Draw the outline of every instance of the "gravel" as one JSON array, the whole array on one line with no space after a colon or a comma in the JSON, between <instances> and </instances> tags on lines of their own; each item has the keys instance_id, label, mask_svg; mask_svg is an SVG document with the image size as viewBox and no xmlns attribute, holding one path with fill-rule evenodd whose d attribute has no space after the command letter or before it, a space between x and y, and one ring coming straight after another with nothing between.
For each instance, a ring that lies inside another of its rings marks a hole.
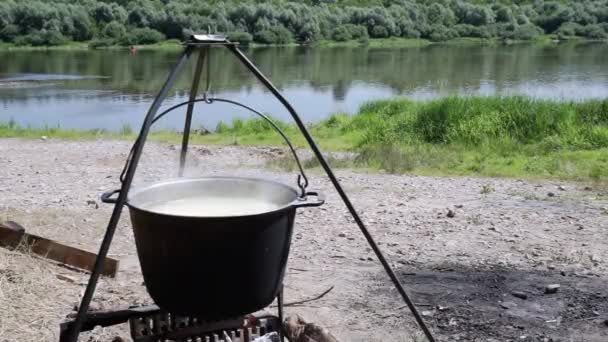
<instances>
[{"instance_id":1,"label":"gravel","mask_svg":"<svg viewBox=\"0 0 608 342\"><path fill-rule=\"evenodd\" d=\"M557 277L563 272L603 278L608 275L606 264L600 260L608 260L608 194L602 185L528 180L378 174L364 171L336 170L338 177L384 253L406 280L421 269L449 272L463 268L473 270L514 269L529 272L545 272L550 264ZM286 302L315 296L333 285L335 289L320 300L288 309L326 327L342 341L384 341L398 335L405 341L418 339L420 333L327 178L320 170L309 170L310 189L325 191L328 200L323 207L302 209L298 213L286 278ZM131 144L123 141L97 141L69 142L50 139L40 140L0 139L0 214L3 219L19 222L30 232L93 251L97 250L113 207L99 202L100 193L120 186L118 178ZM9 267L6 251L0 249L0 296L12 310L0 312L0 335L7 340L33 340L26 331L39 331L40 340L57 341L58 325L77 303L88 278L86 274L76 272L33 258L11 254ZM226 174L274 179L295 186L296 173L266 168L267 162L285 153L278 148L228 146L224 147L193 146L190 153L186 176ZM109 255L122 261L117 279L102 279L93 302L101 309L119 308L151 302L143 286L127 212L122 217ZM179 152L175 144L147 143L133 187L176 176ZM89 335L101 341L128 336L128 327L97 329ZM456 340L457 318L452 317L446 327L433 326L433 318L427 319L441 340ZM13 298L7 291L25 282L31 291ZM519 338L521 330L501 330L498 340ZM6 270L15 270L25 277L16 284L7 281ZM576 328L556 333L560 340L578 333ZM461 305L444 300L449 308L441 315L449 315ZM23 304L37 300L49 310L36 310L36 306ZM593 341L594 331L586 329L585 340ZM561 195L550 197L546 194L559 187ZM14 329L25 321L29 322L26 329ZM514 289L506 289L503 295L508 296ZM58 279L53 274L68 275Z\"/></svg>"}]
</instances>

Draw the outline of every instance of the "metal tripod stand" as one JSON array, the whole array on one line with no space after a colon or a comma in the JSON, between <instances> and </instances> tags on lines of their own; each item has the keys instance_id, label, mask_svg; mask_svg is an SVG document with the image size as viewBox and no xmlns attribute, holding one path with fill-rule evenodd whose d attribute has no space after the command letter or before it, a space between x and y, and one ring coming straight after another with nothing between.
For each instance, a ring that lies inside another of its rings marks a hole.
<instances>
[{"instance_id":1,"label":"metal tripod stand","mask_svg":"<svg viewBox=\"0 0 608 342\"><path fill-rule=\"evenodd\" d=\"M87 312L98 282L104 261L107 255L120 217L127 200L128 191L131 186L140 157L152 124L163 115L178 106L187 105L185 124L183 135L180 157L179 175L182 176L186 160L194 106L196 102L209 102L206 91L203 99L196 99L205 60L208 56L210 49L214 47L224 47L234 54L238 59L281 103L290 114L352 216L372 249L423 331L429 342L435 342L434 338L394 272L390 266L352 204L300 117L293 108L277 89L238 48L236 44L230 42L223 36L208 35L202 36L194 35L186 42L184 50L152 104L145 118L138 137L134 144L120 179L122 183L117 199L112 201L115 205L99 250L97 258L74 322L66 333L65 341L76 342L86 319ZM199 53L194 76L189 100L157 115L159 108L171 89L178 75L188 60L197 52ZM304 186L305 179L298 179L300 187ZM282 306L282 298L279 298L279 306ZM249 109L251 109L237 103L233 103ZM281 309L278 314L283 314Z\"/></svg>"}]
</instances>

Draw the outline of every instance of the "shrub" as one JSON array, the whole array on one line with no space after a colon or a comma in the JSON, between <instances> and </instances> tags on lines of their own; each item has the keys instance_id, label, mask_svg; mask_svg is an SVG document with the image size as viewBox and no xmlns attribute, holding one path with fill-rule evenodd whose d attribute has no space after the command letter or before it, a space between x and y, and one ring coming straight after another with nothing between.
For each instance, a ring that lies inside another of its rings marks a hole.
<instances>
[{"instance_id":1,"label":"shrub","mask_svg":"<svg viewBox=\"0 0 608 342\"><path fill-rule=\"evenodd\" d=\"M95 40L91 40L88 44L88 47L92 49L107 47L114 45L114 40L112 39L93 39Z\"/></svg>"},{"instance_id":2,"label":"shrub","mask_svg":"<svg viewBox=\"0 0 608 342\"><path fill-rule=\"evenodd\" d=\"M371 37L376 38L385 38L389 37L389 32L387 28L383 26L379 25L376 25L375 27L374 25L371 31Z\"/></svg>"},{"instance_id":3,"label":"shrub","mask_svg":"<svg viewBox=\"0 0 608 342\"><path fill-rule=\"evenodd\" d=\"M513 38L519 40L531 40L539 36L543 33L542 29L532 24L527 24L525 25L521 25L517 26L513 32Z\"/></svg>"},{"instance_id":4,"label":"shrub","mask_svg":"<svg viewBox=\"0 0 608 342\"><path fill-rule=\"evenodd\" d=\"M292 36L289 30L282 26L275 26L270 28L259 31L253 36L254 41L264 44L278 44L278 45L291 43L292 39Z\"/></svg>"},{"instance_id":5,"label":"shrub","mask_svg":"<svg viewBox=\"0 0 608 342\"><path fill-rule=\"evenodd\" d=\"M564 39L577 36L582 30L582 26L576 23L569 22L561 25L559 29L556 32L558 36L560 39Z\"/></svg>"},{"instance_id":6,"label":"shrub","mask_svg":"<svg viewBox=\"0 0 608 342\"><path fill-rule=\"evenodd\" d=\"M68 41L60 32L54 31L41 30L39 31L34 31L29 34L24 36L20 36L14 39L14 43L17 45L44 46L54 46L64 44Z\"/></svg>"},{"instance_id":7,"label":"shrub","mask_svg":"<svg viewBox=\"0 0 608 342\"><path fill-rule=\"evenodd\" d=\"M457 35L461 37L483 37L483 31L487 30L483 27L479 27L467 24L459 24L454 27L454 29Z\"/></svg>"},{"instance_id":8,"label":"shrub","mask_svg":"<svg viewBox=\"0 0 608 342\"><path fill-rule=\"evenodd\" d=\"M2 41L9 42L13 42L16 37L17 37L19 33L19 29L16 25L12 25L10 24L6 26L1 30L0 31L0 40Z\"/></svg>"},{"instance_id":9,"label":"shrub","mask_svg":"<svg viewBox=\"0 0 608 342\"><path fill-rule=\"evenodd\" d=\"M292 35L291 33L288 29L283 26L276 26L272 28L276 36L276 40L275 43L278 44L287 44L291 42L292 42Z\"/></svg>"},{"instance_id":10,"label":"shrub","mask_svg":"<svg viewBox=\"0 0 608 342\"><path fill-rule=\"evenodd\" d=\"M369 35L365 26L359 25L349 24L345 24L347 25L343 25L348 31L353 39L369 38Z\"/></svg>"},{"instance_id":11,"label":"shrub","mask_svg":"<svg viewBox=\"0 0 608 342\"><path fill-rule=\"evenodd\" d=\"M348 41L352 39L353 38L348 28L344 26L338 26L332 33L332 39L339 42Z\"/></svg>"},{"instance_id":12,"label":"shrub","mask_svg":"<svg viewBox=\"0 0 608 342\"><path fill-rule=\"evenodd\" d=\"M496 10L496 21L499 22L505 23L512 22L514 19L511 9L503 5L499 5L499 6Z\"/></svg>"},{"instance_id":13,"label":"shrub","mask_svg":"<svg viewBox=\"0 0 608 342\"><path fill-rule=\"evenodd\" d=\"M165 36L161 33L155 30L148 28L135 28L127 34L120 40L120 44L125 46L129 45L148 44L152 44L157 43L165 39Z\"/></svg>"},{"instance_id":14,"label":"shrub","mask_svg":"<svg viewBox=\"0 0 608 342\"><path fill-rule=\"evenodd\" d=\"M429 37L430 40L438 42L441 41L446 41L454 38L457 37L457 33L454 31L447 28L443 25L439 25L434 27L433 27Z\"/></svg>"},{"instance_id":15,"label":"shrub","mask_svg":"<svg viewBox=\"0 0 608 342\"><path fill-rule=\"evenodd\" d=\"M262 30L255 33L254 37L253 37L256 42L263 44L273 44L277 40L276 35L273 31L269 30Z\"/></svg>"},{"instance_id":16,"label":"shrub","mask_svg":"<svg viewBox=\"0 0 608 342\"><path fill-rule=\"evenodd\" d=\"M585 37L592 39L603 39L601 40L608 38L608 36L604 30L601 26L596 24L591 24L593 25L588 25L583 28L583 33Z\"/></svg>"},{"instance_id":17,"label":"shrub","mask_svg":"<svg viewBox=\"0 0 608 342\"><path fill-rule=\"evenodd\" d=\"M113 22L108 23L103 29L101 33L102 37L110 38L114 38L115 39L120 38L126 34L126 30L124 26L116 21L111 21Z\"/></svg>"},{"instance_id":18,"label":"shrub","mask_svg":"<svg viewBox=\"0 0 608 342\"><path fill-rule=\"evenodd\" d=\"M253 36L247 32L237 31L238 32L233 32L229 34L228 35L228 39L233 42L237 42L240 44L245 45L249 45L253 40Z\"/></svg>"}]
</instances>

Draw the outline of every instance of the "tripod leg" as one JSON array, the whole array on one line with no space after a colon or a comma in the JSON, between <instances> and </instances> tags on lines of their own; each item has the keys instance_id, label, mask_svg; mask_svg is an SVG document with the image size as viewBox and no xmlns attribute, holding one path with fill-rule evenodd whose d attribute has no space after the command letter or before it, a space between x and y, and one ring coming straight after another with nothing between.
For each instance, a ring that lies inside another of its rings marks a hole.
<instances>
[{"instance_id":1,"label":"tripod leg","mask_svg":"<svg viewBox=\"0 0 608 342\"><path fill-rule=\"evenodd\" d=\"M178 177L182 177L185 168L186 158L191 130L191 124L195 102L190 102L187 107L187 111L186 116L181 149L179 171ZM189 101L194 101L198 92L199 85L203 67L206 58L208 58L208 47L200 50L197 62L189 97Z\"/></svg>"},{"instance_id":2,"label":"tripod leg","mask_svg":"<svg viewBox=\"0 0 608 342\"><path fill-rule=\"evenodd\" d=\"M126 202L127 197L127 193L130 187L148 134L153 120L162 102L166 97L170 88L172 87L179 72L190 56L192 48L188 46L178 62L171 71L167 80L158 94L146 116L138 138L136 142L132 158L125 175L118 198L115 205L103 239L91 274L84 294L80 304L74 324L66 336L65 342L76 342L83 324L100 275L106 257L108 252L123 208Z\"/></svg>"},{"instance_id":3,"label":"tripod leg","mask_svg":"<svg viewBox=\"0 0 608 342\"><path fill-rule=\"evenodd\" d=\"M254 75L283 105L291 115L308 144L353 218L392 282L413 315L429 342L434 342L435 340L430 330L427 326L418 310L409 296L395 273L357 212L349 198L343 189L339 181L333 172L319 148L306 127L304 123L291 105L281 94L268 78L265 77L262 73L236 46L228 45L227 47Z\"/></svg>"},{"instance_id":4,"label":"tripod leg","mask_svg":"<svg viewBox=\"0 0 608 342\"><path fill-rule=\"evenodd\" d=\"M282 342L284 342L284 338L283 323L284 319L283 306L283 285L281 285L281 287L277 296L277 303L278 315L280 323L279 332L279 337L281 341Z\"/></svg>"}]
</instances>

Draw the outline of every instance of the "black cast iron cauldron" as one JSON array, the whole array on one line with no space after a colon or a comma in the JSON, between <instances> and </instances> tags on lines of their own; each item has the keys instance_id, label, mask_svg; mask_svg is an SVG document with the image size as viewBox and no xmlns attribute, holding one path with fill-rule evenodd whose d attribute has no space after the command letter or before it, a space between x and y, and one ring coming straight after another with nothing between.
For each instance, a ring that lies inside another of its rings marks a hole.
<instances>
[{"instance_id":1,"label":"black cast iron cauldron","mask_svg":"<svg viewBox=\"0 0 608 342\"><path fill-rule=\"evenodd\" d=\"M316 192L308 192L303 199L297 190L284 184L268 180L234 177L207 177L199 178L170 180L147 187L130 191L127 202L130 212L137 250L146 287L151 297L162 309L176 314L194 316L209 319L220 319L254 312L268 306L277 295L282 283L289 252L296 208L320 206L324 203L324 198ZM196 215L177 215L155 209L160 204L195 197L211 197L225 202L231 199L242 203L242 200L263 201L270 209L243 214L215 216L211 213ZM104 202L110 202L111 193L105 193L103 197Z\"/></svg>"}]
</instances>

